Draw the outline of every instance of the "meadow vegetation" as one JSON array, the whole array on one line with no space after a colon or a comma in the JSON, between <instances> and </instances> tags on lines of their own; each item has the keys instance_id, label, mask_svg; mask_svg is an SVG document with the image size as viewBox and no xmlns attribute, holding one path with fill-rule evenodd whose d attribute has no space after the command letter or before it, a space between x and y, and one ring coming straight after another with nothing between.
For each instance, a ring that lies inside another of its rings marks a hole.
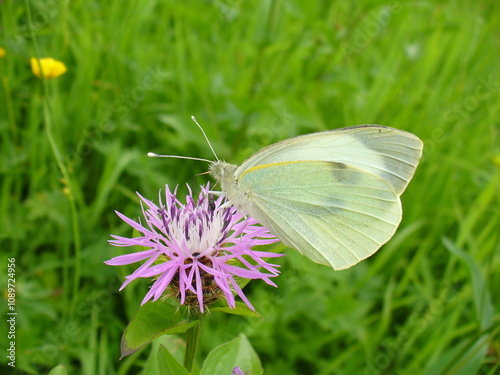
<instances>
[{"instance_id":1,"label":"meadow vegetation","mask_svg":"<svg viewBox=\"0 0 500 375\"><path fill-rule=\"evenodd\" d=\"M206 163L191 160L147 158L148 151L215 159L202 135L190 118L193 114L203 126L219 157L237 164L262 147L296 135L360 124L381 124L409 131L424 140L424 154L415 176L402 197L404 218L394 238L372 257L350 269L338 272L313 263L291 249L279 261L282 273L276 290L262 283L249 283L245 291L264 320L213 313L205 324L201 339L200 360L214 347L244 332L260 357L265 374L494 374L499 372L500 214L500 91L498 26L500 18L496 1L323 1L163 0L126 1L6 0L0 2L0 45L6 53L0 60L0 228L1 258L0 287L6 302L1 304L2 327L6 326L7 259L16 258L17 362L18 373L43 374L63 363L71 374L152 374L145 365L151 345L120 361L120 337L148 289L148 281L140 280L118 293L118 288L133 268L104 266L103 261L128 251L108 245L109 233L130 237L130 229L115 215L115 209L132 218L142 215L136 191L154 201L166 184L186 193L185 184L202 185L209 180ZM51 57L66 64L67 73L50 80L38 79L30 69L30 57ZM0 356L0 373L11 374L8 357ZM159 340L175 349L183 335Z\"/></svg>"}]
</instances>

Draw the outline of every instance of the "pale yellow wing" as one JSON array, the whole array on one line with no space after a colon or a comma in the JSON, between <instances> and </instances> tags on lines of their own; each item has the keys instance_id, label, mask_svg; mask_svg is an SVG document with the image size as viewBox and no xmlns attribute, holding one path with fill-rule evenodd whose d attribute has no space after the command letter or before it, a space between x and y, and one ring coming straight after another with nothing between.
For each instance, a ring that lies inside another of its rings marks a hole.
<instances>
[{"instance_id":1,"label":"pale yellow wing","mask_svg":"<svg viewBox=\"0 0 500 375\"><path fill-rule=\"evenodd\" d=\"M345 269L370 256L392 237L400 222L402 213L399 197L391 185L379 176L342 163L314 161L296 161L263 165L250 168L241 174L237 183L238 187L247 198L241 208L264 225L287 245L297 250L314 261L323 264L330 265L335 269Z\"/></svg>"},{"instance_id":2,"label":"pale yellow wing","mask_svg":"<svg viewBox=\"0 0 500 375\"><path fill-rule=\"evenodd\" d=\"M398 195L403 192L413 176L422 153L423 144L419 138L413 134L393 128L376 125L363 125L304 135L285 140L266 147L254 154L242 163L235 173L235 177L238 178L251 168L274 163L297 161L319 161L343 163L380 177L389 183Z\"/></svg>"}]
</instances>

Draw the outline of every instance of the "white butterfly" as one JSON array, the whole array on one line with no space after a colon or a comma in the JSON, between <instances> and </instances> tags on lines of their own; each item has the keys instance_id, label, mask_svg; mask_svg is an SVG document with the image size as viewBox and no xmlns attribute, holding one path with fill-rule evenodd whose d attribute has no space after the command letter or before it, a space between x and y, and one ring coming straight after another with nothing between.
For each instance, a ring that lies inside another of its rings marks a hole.
<instances>
[{"instance_id":1,"label":"white butterfly","mask_svg":"<svg viewBox=\"0 0 500 375\"><path fill-rule=\"evenodd\" d=\"M402 218L401 195L412 178L422 153L423 144L419 138L410 133L392 128L376 125L362 125L295 137L266 147L252 155L239 166L220 161L211 162L210 174L220 182L222 190L237 208L257 220L282 240L285 245L295 249L315 262L331 266L337 270L345 269L372 255L393 236Z\"/></svg>"}]
</instances>

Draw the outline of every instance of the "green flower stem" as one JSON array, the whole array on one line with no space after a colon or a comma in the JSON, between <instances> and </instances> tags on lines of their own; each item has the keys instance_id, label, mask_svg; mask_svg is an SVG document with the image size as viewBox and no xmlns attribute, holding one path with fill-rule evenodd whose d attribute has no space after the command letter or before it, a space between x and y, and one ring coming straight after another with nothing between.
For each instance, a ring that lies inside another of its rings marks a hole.
<instances>
[{"instance_id":1,"label":"green flower stem","mask_svg":"<svg viewBox=\"0 0 500 375\"><path fill-rule=\"evenodd\" d=\"M198 318L201 322L199 324L189 329L186 333L186 347L184 359L184 366L187 370L187 371L191 373L193 366L200 333L203 322L204 314L200 314Z\"/></svg>"},{"instance_id":2,"label":"green flower stem","mask_svg":"<svg viewBox=\"0 0 500 375\"><path fill-rule=\"evenodd\" d=\"M53 134L48 99L44 96L44 120L48 139L55 158L64 180L63 182L67 187L64 191L69 200L74 244L74 256L72 256L74 266L73 289L72 294L73 296L71 313L74 314L77 301L76 296L79 295L81 272L81 241L79 224L78 219L78 210L75 202L74 191L72 188L72 181L66 166L63 161L63 157L55 140ZM65 273L67 273L69 262L69 255L65 253Z\"/></svg>"},{"instance_id":3,"label":"green flower stem","mask_svg":"<svg viewBox=\"0 0 500 375\"><path fill-rule=\"evenodd\" d=\"M9 82L6 70L4 73L4 68L0 62L0 76L2 81L2 85L5 95L5 106L7 111L9 127L11 132L11 138L12 142L7 142L10 148L12 146L11 155L12 155L17 144L18 139L17 128L15 120L14 110L12 98L12 93Z\"/></svg>"},{"instance_id":4,"label":"green flower stem","mask_svg":"<svg viewBox=\"0 0 500 375\"><path fill-rule=\"evenodd\" d=\"M77 297L79 295L81 272L81 244L80 229L78 219L78 211L76 205L72 179L64 161L60 148L55 139L52 124L50 106L50 96L46 80L41 78L43 89L43 113L45 128L51 149L63 178L63 182L66 188L64 190L70 204L71 219L74 245L74 255L72 258L72 264L74 264L73 290L71 294L73 298L71 306L70 315L73 315L76 309ZM68 275L68 271L70 256L65 247L64 260L63 283L65 294L65 299L68 299L69 288ZM40 59L40 52L35 35L33 27L29 27L36 57ZM29 0L25 0L28 22L29 26L33 24ZM43 70L39 59L38 60L39 68L43 75Z\"/></svg>"}]
</instances>

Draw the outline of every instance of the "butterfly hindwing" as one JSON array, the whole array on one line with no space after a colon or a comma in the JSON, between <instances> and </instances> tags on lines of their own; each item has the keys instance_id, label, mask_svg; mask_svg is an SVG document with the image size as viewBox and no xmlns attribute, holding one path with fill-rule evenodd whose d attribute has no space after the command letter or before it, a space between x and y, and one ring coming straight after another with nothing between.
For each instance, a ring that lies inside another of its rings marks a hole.
<instances>
[{"instance_id":1,"label":"butterfly hindwing","mask_svg":"<svg viewBox=\"0 0 500 375\"><path fill-rule=\"evenodd\" d=\"M246 194L251 204L247 204L244 209L274 233L287 245L296 249L314 261L332 266L335 270L347 268L370 256L392 237L401 219L401 207L399 196L390 184L378 175L367 172L356 167L339 162L309 161L292 161L266 164L248 168L239 176L237 184L242 193Z\"/></svg>"}]
</instances>

